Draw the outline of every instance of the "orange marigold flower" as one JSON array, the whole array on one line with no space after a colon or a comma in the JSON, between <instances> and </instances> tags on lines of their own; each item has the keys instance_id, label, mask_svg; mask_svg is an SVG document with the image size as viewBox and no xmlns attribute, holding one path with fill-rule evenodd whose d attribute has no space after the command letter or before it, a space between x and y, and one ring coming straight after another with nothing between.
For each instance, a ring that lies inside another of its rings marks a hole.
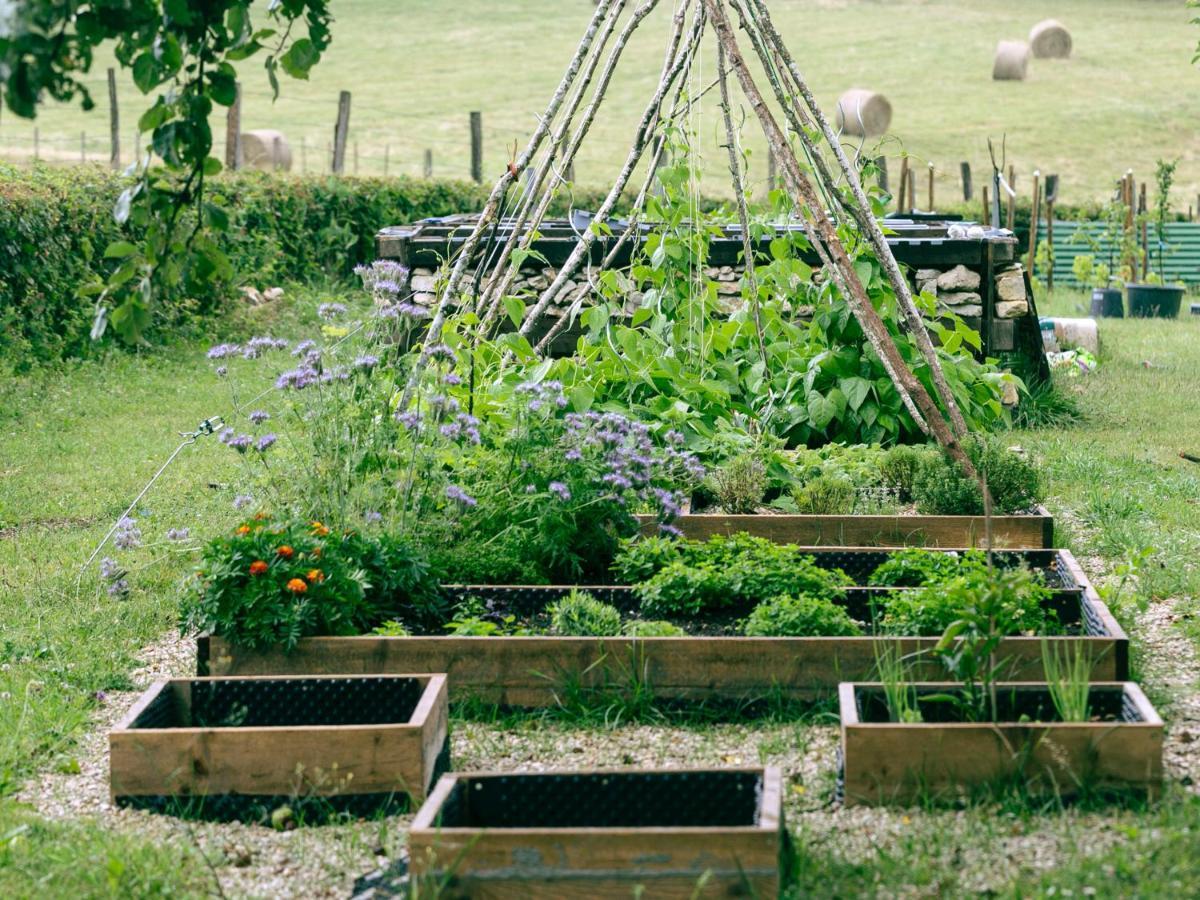
<instances>
[{"instance_id":1,"label":"orange marigold flower","mask_svg":"<svg viewBox=\"0 0 1200 900\"><path fill-rule=\"evenodd\" d=\"M246 535L250 533L251 529L249 525L243 524L236 529L236 533L239 535Z\"/></svg>"},{"instance_id":2,"label":"orange marigold flower","mask_svg":"<svg viewBox=\"0 0 1200 900\"><path fill-rule=\"evenodd\" d=\"M328 527L324 525L319 521L315 521L310 522L313 534L317 536L324 536L328 535L329 531Z\"/></svg>"},{"instance_id":3,"label":"orange marigold flower","mask_svg":"<svg viewBox=\"0 0 1200 900\"><path fill-rule=\"evenodd\" d=\"M303 593L307 591L308 585L303 579L297 578L293 578L287 582L286 588L293 593Z\"/></svg>"},{"instance_id":4,"label":"orange marigold flower","mask_svg":"<svg viewBox=\"0 0 1200 900\"><path fill-rule=\"evenodd\" d=\"M286 559L290 559L294 554L294 549L288 545L281 545L276 551L277 555Z\"/></svg>"},{"instance_id":5,"label":"orange marigold flower","mask_svg":"<svg viewBox=\"0 0 1200 900\"><path fill-rule=\"evenodd\" d=\"M306 577L309 582L322 582L324 579L324 573L319 569L313 569L308 572Z\"/></svg>"},{"instance_id":6,"label":"orange marigold flower","mask_svg":"<svg viewBox=\"0 0 1200 900\"><path fill-rule=\"evenodd\" d=\"M254 576L260 575L264 573L268 570L268 565L265 561L257 560L252 562L249 568L250 574Z\"/></svg>"},{"instance_id":7,"label":"orange marigold flower","mask_svg":"<svg viewBox=\"0 0 1200 900\"><path fill-rule=\"evenodd\" d=\"M311 551L310 555L315 559L320 559L322 555L322 546L315 546Z\"/></svg>"}]
</instances>

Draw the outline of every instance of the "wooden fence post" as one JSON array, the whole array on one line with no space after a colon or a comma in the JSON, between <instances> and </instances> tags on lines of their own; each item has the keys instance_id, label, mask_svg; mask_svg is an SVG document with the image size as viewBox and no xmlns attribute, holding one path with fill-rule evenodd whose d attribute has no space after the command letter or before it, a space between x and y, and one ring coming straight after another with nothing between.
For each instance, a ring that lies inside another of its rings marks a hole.
<instances>
[{"instance_id":1,"label":"wooden fence post","mask_svg":"<svg viewBox=\"0 0 1200 900\"><path fill-rule=\"evenodd\" d=\"M1006 193L1006 228L1011 231L1015 228L1015 166L1010 164L1008 168L1008 176L1007 180L1010 191Z\"/></svg>"},{"instance_id":2,"label":"wooden fence post","mask_svg":"<svg viewBox=\"0 0 1200 900\"><path fill-rule=\"evenodd\" d=\"M424 151L423 172L425 178L433 178L433 150L428 148Z\"/></svg>"},{"instance_id":3,"label":"wooden fence post","mask_svg":"<svg viewBox=\"0 0 1200 900\"><path fill-rule=\"evenodd\" d=\"M934 191L934 183L935 169L934 164L930 162L928 165L928 208L931 213L935 208Z\"/></svg>"},{"instance_id":4,"label":"wooden fence post","mask_svg":"<svg viewBox=\"0 0 1200 900\"><path fill-rule=\"evenodd\" d=\"M473 111L469 113L470 123L471 178L478 183L482 183L483 177L483 163L482 159L483 145L482 114L478 111Z\"/></svg>"},{"instance_id":5,"label":"wooden fence post","mask_svg":"<svg viewBox=\"0 0 1200 900\"><path fill-rule=\"evenodd\" d=\"M897 200L897 212L903 212L907 211L906 202L906 198L908 183L908 177L909 165L907 156L902 156L899 180L899 194Z\"/></svg>"},{"instance_id":6,"label":"wooden fence post","mask_svg":"<svg viewBox=\"0 0 1200 900\"><path fill-rule=\"evenodd\" d=\"M982 203L983 209L983 216L980 223L986 228L991 228L991 217L989 189L985 183L981 188Z\"/></svg>"},{"instance_id":7,"label":"wooden fence post","mask_svg":"<svg viewBox=\"0 0 1200 900\"><path fill-rule=\"evenodd\" d=\"M118 106L115 69L110 67L107 71L108 94L110 106L110 166L115 169L120 169L119 111Z\"/></svg>"},{"instance_id":8,"label":"wooden fence post","mask_svg":"<svg viewBox=\"0 0 1200 900\"><path fill-rule=\"evenodd\" d=\"M235 87L235 97L227 112L225 165L227 170L236 171L240 169L242 164L241 131L240 118L242 91L241 82L236 82Z\"/></svg>"},{"instance_id":9,"label":"wooden fence post","mask_svg":"<svg viewBox=\"0 0 1200 900\"><path fill-rule=\"evenodd\" d=\"M963 198L964 202L968 202L972 200L973 196L973 189L971 169L969 161L962 161L960 167L962 184Z\"/></svg>"},{"instance_id":10,"label":"wooden fence post","mask_svg":"<svg viewBox=\"0 0 1200 900\"><path fill-rule=\"evenodd\" d=\"M1035 272L1034 268L1037 234L1040 216L1040 170L1035 170L1033 174L1033 200L1031 216L1027 263L1027 269L1031 275Z\"/></svg>"},{"instance_id":11,"label":"wooden fence post","mask_svg":"<svg viewBox=\"0 0 1200 900\"><path fill-rule=\"evenodd\" d=\"M875 164L878 172L877 181L879 186L885 193L889 191L888 165L886 156L880 156L875 158Z\"/></svg>"},{"instance_id":12,"label":"wooden fence post","mask_svg":"<svg viewBox=\"0 0 1200 900\"><path fill-rule=\"evenodd\" d=\"M1054 287L1054 206L1057 200L1059 185L1058 174L1048 174L1045 179L1044 196L1046 211L1047 232L1046 243L1048 251L1048 268L1046 282L1048 291L1053 291Z\"/></svg>"},{"instance_id":13,"label":"wooden fence post","mask_svg":"<svg viewBox=\"0 0 1200 900\"><path fill-rule=\"evenodd\" d=\"M1142 269L1142 280L1146 281L1149 275L1150 257L1148 242L1148 223L1143 216L1141 225ZM1144 180L1140 186L1138 201L1138 214L1144 216L1147 210L1147 197L1146 184Z\"/></svg>"},{"instance_id":14,"label":"wooden fence post","mask_svg":"<svg viewBox=\"0 0 1200 900\"><path fill-rule=\"evenodd\" d=\"M909 186L908 190L910 207L909 212L911 213L917 211L915 197L916 193L915 172L915 166L909 168L908 174L909 182Z\"/></svg>"},{"instance_id":15,"label":"wooden fence post","mask_svg":"<svg viewBox=\"0 0 1200 900\"><path fill-rule=\"evenodd\" d=\"M345 157L351 101L351 92L343 90L339 94L339 98L332 153L332 171L336 174L342 174L344 170Z\"/></svg>"}]
</instances>

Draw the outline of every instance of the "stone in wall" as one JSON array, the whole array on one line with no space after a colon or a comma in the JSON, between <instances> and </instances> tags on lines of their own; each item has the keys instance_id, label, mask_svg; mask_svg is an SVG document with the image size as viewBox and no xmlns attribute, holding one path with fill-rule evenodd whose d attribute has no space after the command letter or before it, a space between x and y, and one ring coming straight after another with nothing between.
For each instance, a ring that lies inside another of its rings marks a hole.
<instances>
[{"instance_id":1,"label":"stone in wall","mask_svg":"<svg viewBox=\"0 0 1200 900\"><path fill-rule=\"evenodd\" d=\"M1017 264L997 274L996 279L997 294L1000 301L1028 301L1024 280L1023 267Z\"/></svg>"},{"instance_id":2,"label":"stone in wall","mask_svg":"<svg viewBox=\"0 0 1200 900\"><path fill-rule=\"evenodd\" d=\"M960 264L940 274L936 280L938 291L960 292L969 291L977 291L980 286L980 274Z\"/></svg>"},{"instance_id":3,"label":"stone in wall","mask_svg":"<svg viewBox=\"0 0 1200 900\"><path fill-rule=\"evenodd\" d=\"M1029 311L1028 300L1015 300L1007 301L1001 300L996 303L995 308L995 314L997 318L1006 319L1016 318L1028 315Z\"/></svg>"}]
</instances>

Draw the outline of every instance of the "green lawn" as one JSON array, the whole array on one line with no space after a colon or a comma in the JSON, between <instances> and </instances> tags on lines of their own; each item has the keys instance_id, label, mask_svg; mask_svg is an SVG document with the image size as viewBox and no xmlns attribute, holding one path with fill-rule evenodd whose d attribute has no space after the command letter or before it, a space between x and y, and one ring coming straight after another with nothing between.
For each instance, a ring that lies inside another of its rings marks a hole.
<instances>
[{"instance_id":1,"label":"green lawn","mask_svg":"<svg viewBox=\"0 0 1200 900\"><path fill-rule=\"evenodd\" d=\"M1166 147L1182 157L1174 200L1180 210L1195 202L1200 183L1195 95L1200 73L1189 64L1198 35L1181 0L1061 0L1053 4L1024 0L996 3L977 0L775 0L772 13L828 112L843 89L860 86L882 91L894 105L892 136L880 151L893 158L893 173L901 148L937 167L939 201L959 199L958 163L971 161L977 186L985 177L988 138L1008 137L1009 160L1017 166L1019 190L1029 192L1033 169L1058 173L1065 203L1097 198L1128 168L1147 178ZM326 170L339 89L352 90L351 136L361 173L382 173L386 149L391 173L420 174L424 149L433 149L436 175L468 176L468 110L484 112L486 179L499 175L514 140L524 141L558 80L594 6L586 0L403 0L355 0L335 5L334 45L308 82L284 82L283 95L273 106L259 61L246 63L243 128L279 128L291 139L298 168L302 138L308 170ZM663 2L631 46L576 170L581 184L600 185L615 175L659 68L671 2ZM102 53L88 82L100 102L93 114L46 108L39 123L42 157L78 160L83 133L92 159L108 159L108 110L103 70L110 58ZM1026 83L991 81L991 60L998 39L1026 39L1030 26L1051 14L1068 25L1076 50L1069 61L1034 61ZM717 149L720 114L714 101L705 103L698 118L699 144L706 154L709 193L724 193L723 152ZM0 155L31 155L33 127L6 114L0 124ZM129 78L122 75L120 101L125 159L129 159L134 123L144 103ZM703 52L695 86L707 86L716 70L715 45ZM747 126L748 145L764 160L761 143ZM217 145L223 146L224 118L213 123ZM758 163L756 177L765 178L765 163Z\"/></svg>"},{"instance_id":2,"label":"green lawn","mask_svg":"<svg viewBox=\"0 0 1200 900\"><path fill-rule=\"evenodd\" d=\"M167 527L189 526L197 538L231 523L233 455L208 437L187 450L137 507L146 543L130 598L116 601L103 593L94 569L79 577L79 567L119 513L181 440L177 434L228 408L228 395L198 345L185 343L144 355L121 355L20 380L0 387L0 756L0 896L201 896L213 888L206 857L222 879L230 871L219 840L178 828L166 842L99 818L68 824L42 820L12 799L21 782L40 771L71 771L81 751L76 742L109 691L127 689L137 650L173 626L175 586L191 559L160 542ZM594 721L482 721L459 709L454 725L471 739L470 752L484 761L515 743L522 759L561 763L563 740L606 743L612 764L620 764L624 746L637 753L678 733L720 763L729 740L770 762L814 756L822 774L789 794L789 815L802 850L801 895L854 896L915 892L955 896L971 892L979 877L999 878L1001 896L1049 895L1089 888L1100 896L1183 896L1200 894L1200 802L1174 783L1165 801L1152 807L1040 810L1014 803L946 812L896 811L878 815L881 840L863 845L861 820L827 809L834 730L821 717L724 726L685 721L673 733L661 722L617 733ZM1076 428L1015 433L1012 440L1037 450L1049 470L1051 510L1076 521L1064 534L1079 554L1096 558L1092 572L1150 547L1140 591L1145 601L1174 599L1185 614L1200 600L1195 550L1200 544L1200 467L1179 458L1180 450L1200 451L1200 398L1194 367L1200 322L1106 322L1100 372L1067 384L1085 416ZM301 334L309 319L265 311L257 327L286 336ZM1030 841L1051 846L1060 866L1045 872L1033 860ZM1170 704L1192 685L1153 685L1155 699ZM1043 306L1066 313L1082 300L1078 295L1060 295ZM1137 638L1137 604L1130 601L1120 611Z\"/></svg>"}]
</instances>

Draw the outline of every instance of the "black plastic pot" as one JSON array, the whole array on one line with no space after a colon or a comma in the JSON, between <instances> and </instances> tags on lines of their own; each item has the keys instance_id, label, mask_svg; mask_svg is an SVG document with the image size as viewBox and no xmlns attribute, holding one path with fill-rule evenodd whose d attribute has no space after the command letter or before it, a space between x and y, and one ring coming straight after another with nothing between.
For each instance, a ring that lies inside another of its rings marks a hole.
<instances>
[{"instance_id":1,"label":"black plastic pot","mask_svg":"<svg viewBox=\"0 0 1200 900\"><path fill-rule=\"evenodd\" d=\"M1184 292L1184 287L1141 284L1132 284L1125 286L1129 303L1129 313L1131 317L1150 317L1173 318L1178 316Z\"/></svg>"},{"instance_id":2,"label":"black plastic pot","mask_svg":"<svg viewBox=\"0 0 1200 900\"><path fill-rule=\"evenodd\" d=\"M1124 299L1122 293L1119 289L1103 288L1095 288L1092 293L1090 311L1092 317L1115 317L1120 318L1124 317Z\"/></svg>"}]
</instances>

